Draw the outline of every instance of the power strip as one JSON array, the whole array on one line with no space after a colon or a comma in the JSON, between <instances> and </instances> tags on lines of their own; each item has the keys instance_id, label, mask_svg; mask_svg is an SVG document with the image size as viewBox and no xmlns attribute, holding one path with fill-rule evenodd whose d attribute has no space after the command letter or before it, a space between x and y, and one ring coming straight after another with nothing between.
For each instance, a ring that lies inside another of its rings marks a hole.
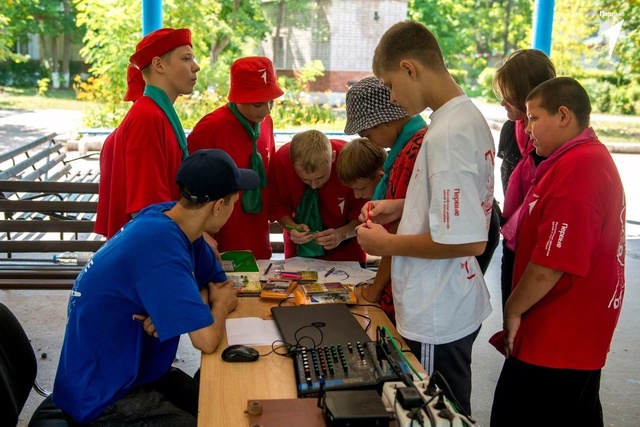
<instances>
[{"instance_id":1,"label":"power strip","mask_svg":"<svg viewBox=\"0 0 640 427\"><path fill-rule=\"evenodd\" d=\"M414 383L420 394L424 402L430 401L428 404L428 408L435 422L434 426L424 408L412 414L410 410L404 410L396 398L397 390L407 386L401 382L387 382L383 385L382 394L383 403L387 409L395 413L397 427L423 426L428 427L458 427L471 426L475 425L462 415L455 412L452 406L447 399L444 399L445 406L450 414L450 418L446 418L447 412L444 408L437 409L439 398L427 394L426 389L429 381L415 381ZM436 392L442 392L438 388Z\"/></svg>"}]
</instances>

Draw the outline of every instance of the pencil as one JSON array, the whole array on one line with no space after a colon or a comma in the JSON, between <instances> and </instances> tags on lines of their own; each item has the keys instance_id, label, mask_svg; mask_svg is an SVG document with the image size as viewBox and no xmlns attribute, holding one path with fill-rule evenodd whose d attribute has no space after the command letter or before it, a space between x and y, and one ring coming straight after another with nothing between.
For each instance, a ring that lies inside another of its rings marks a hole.
<instances>
[{"instance_id":1,"label":"pencil","mask_svg":"<svg viewBox=\"0 0 640 427\"><path fill-rule=\"evenodd\" d=\"M368 202L367 205L367 210L366 221L367 223L370 219L371 203L372 202Z\"/></svg>"},{"instance_id":2,"label":"pencil","mask_svg":"<svg viewBox=\"0 0 640 427\"><path fill-rule=\"evenodd\" d=\"M270 270L271 266L272 268L272 263L270 263L266 269L264 273L264 275L267 275Z\"/></svg>"},{"instance_id":3,"label":"pencil","mask_svg":"<svg viewBox=\"0 0 640 427\"><path fill-rule=\"evenodd\" d=\"M335 271L335 267L332 267L325 275L324 277L326 278L327 277Z\"/></svg>"}]
</instances>

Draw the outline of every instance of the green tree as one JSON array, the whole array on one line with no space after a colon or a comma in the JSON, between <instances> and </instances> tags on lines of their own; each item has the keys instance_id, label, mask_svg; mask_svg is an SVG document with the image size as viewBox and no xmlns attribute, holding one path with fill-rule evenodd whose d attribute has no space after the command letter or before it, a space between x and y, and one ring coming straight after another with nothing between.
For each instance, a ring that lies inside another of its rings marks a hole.
<instances>
[{"instance_id":1,"label":"green tree","mask_svg":"<svg viewBox=\"0 0 640 427\"><path fill-rule=\"evenodd\" d=\"M624 19L624 23L622 27L622 32L615 46L614 53L619 60L617 67L619 72L625 74L631 73L636 75L640 75L640 0L601 0L601 11L607 13L613 14L613 16L602 16L602 19L608 20L612 25L616 24L619 20Z\"/></svg>"},{"instance_id":2,"label":"green tree","mask_svg":"<svg viewBox=\"0 0 640 427\"><path fill-rule=\"evenodd\" d=\"M486 65L488 57L503 56L516 49L527 47L531 24L531 2L527 0L412 0L409 4L409 17L425 24L437 37L448 65L453 68L460 67L471 68L471 77L476 77Z\"/></svg>"},{"instance_id":3,"label":"green tree","mask_svg":"<svg viewBox=\"0 0 640 427\"><path fill-rule=\"evenodd\" d=\"M10 58L11 54L11 49L13 45L13 40L9 31L8 30L10 21L8 17L0 10L0 62Z\"/></svg>"},{"instance_id":4,"label":"green tree","mask_svg":"<svg viewBox=\"0 0 640 427\"><path fill-rule=\"evenodd\" d=\"M42 52L41 56L49 62L52 73L58 76L61 69L63 73L63 87L69 87L69 77L70 47L75 27L75 12L68 0L10 0L0 5L0 23L4 20L8 24L6 29L0 37L0 50L2 50L2 44L9 48L13 47L15 40L24 39L30 34L38 35ZM63 46L62 59L58 48L58 38L63 36Z\"/></svg>"},{"instance_id":5,"label":"green tree","mask_svg":"<svg viewBox=\"0 0 640 427\"><path fill-rule=\"evenodd\" d=\"M554 64L558 75L574 75L579 74L581 69L587 64L591 64L603 52L584 42L590 38L596 36L601 22L599 18L599 0L579 0L571 2L557 2L555 6L551 52L550 57Z\"/></svg>"},{"instance_id":6,"label":"green tree","mask_svg":"<svg viewBox=\"0 0 640 427\"><path fill-rule=\"evenodd\" d=\"M199 88L205 88L221 79L226 66L234 57L239 56L247 45L254 44L266 34L268 27L260 10L258 0L194 0L187 2L179 0L163 0L163 26L168 27L186 27L192 29L193 37L194 51L203 70L199 75ZM126 87L125 72L129 57L135 50L135 46L142 36L140 28L141 2L124 2L117 0L76 0L78 9L78 23L87 27L82 54L91 65L91 72L102 80L96 89L97 99L104 100L122 99ZM211 65L224 59L220 67ZM223 79L229 78L227 73Z\"/></svg>"}]
</instances>

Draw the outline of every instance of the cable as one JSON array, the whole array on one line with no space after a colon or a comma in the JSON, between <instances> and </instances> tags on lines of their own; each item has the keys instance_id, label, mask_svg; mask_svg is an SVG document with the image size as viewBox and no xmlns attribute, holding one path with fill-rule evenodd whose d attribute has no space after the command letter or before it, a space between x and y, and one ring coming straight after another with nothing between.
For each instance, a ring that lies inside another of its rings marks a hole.
<instances>
[{"instance_id":1,"label":"cable","mask_svg":"<svg viewBox=\"0 0 640 427\"><path fill-rule=\"evenodd\" d=\"M434 370L432 377L436 382L436 378L441 380L442 382L441 388L445 390L445 394L449 396L454 405L455 410L460 414L461 414L466 418L473 424L477 423L462 407L460 403L457 400L448 383L444 377L440 372Z\"/></svg>"},{"instance_id":2,"label":"cable","mask_svg":"<svg viewBox=\"0 0 640 427\"><path fill-rule=\"evenodd\" d=\"M295 345L298 347L305 347L300 344L301 340L306 338L310 340L313 344L314 345L310 348L316 348L322 345L323 339L324 341L324 336L322 331L320 327L313 325L308 325L300 327L296 330L294 334L294 339L295 337L296 341ZM315 328L320 334L320 341L316 344L315 340L311 337L309 336L305 336L298 338L298 333L302 330L307 328Z\"/></svg>"},{"instance_id":3,"label":"cable","mask_svg":"<svg viewBox=\"0 0 640 427\"><path fill-rule=\"evenodd\" d=\"M366 333L369 329L372 323L372 319L369 317L365 315L353 312L352 313L352 314L363 318L368 321L366 326L364 329Z\"/></svg>"},{"instance_id":4,"label":"cable","mask_svg":"<svg viewBox=\"0 0 640 427\"><path fill-rule=\"evenodd\" d=\"M363 307L371 307L376 308L382 310L382 309L379 305L373 304L349 304L350 306Z\"/></svg>"},{"instance_id":5,"label":"cable","mask_svg":"<svg viewBox=\"0 0 640 427\"><path fill-rule=\"evenodd\" d=\"M417 371L408 360L398 345L395 339L391 334L389 330L386 326L381 327L385 332L387 336L391 338L391 342L393 346L394 346L398 353L405 363L413 373L417 376L419 380L423 380L424 378Z\"/></svg>"}]
</instances>

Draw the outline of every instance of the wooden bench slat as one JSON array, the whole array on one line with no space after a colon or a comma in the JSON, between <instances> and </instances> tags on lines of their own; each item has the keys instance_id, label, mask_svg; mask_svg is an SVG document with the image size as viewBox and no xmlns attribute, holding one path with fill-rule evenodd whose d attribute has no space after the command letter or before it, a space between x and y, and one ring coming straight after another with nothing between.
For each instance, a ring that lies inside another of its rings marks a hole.
<instances>
[{"instance_id":1,"label":"wooden bench slat","mask_svg":"<svg viewBox=\"0 0 640 427\"><path fill-rule=\"evenodd\" d=\"M48 240L12 241L4 240L0 242L0 253L36 253L41 252L56 253L68 251L80 251L95 252L106 242L102 240Z\"/></svg>"},{"instance_id":2,"label":"wooden bench slat","mask_svg":"<svg viewBox=\"0 0 640 427\"><path fill-rule=\"evenodd\" d=\"M56 193L60 192L65 193L89 193L98 194L98 182L81 182L37 181L7 180L0 180L0 192L10 192L15 193L19 192Z\"/></svg>"},{"instance_id":3,"label":"wooden bench slat","mask_svg":"<svg viewBox=\"0 0 640 427\"><path fill-rule=\"evenodd\" d=\"M49 180L48 172L52 169L57 165L63 163L64 158L67 156L63 153L48 161L43 165L37 168L32 172L26 175L21 178L23 180L36 180L42 177Z\"/></svg>"},{"instance_id":4,"label":"wooden bench slat","mask_svg":"<svg viewBox=\"0 0 640 427\"><path fill-rule=\"evenodd\" d=\"M70 269L61 269L54 265L54 268L50 269L41 269L37 270L27 269L8 269L0 272L0 279L13 279L11 278L19 279L26 278L49 279L69 279L74 280L84 266L73 266L76 268Z\"/></svg>"},{"instance_id":5,"label":"wooden bench slat","mask_svg":"<svg viewBox=\"0 0 640 427\"><path fill-rule=\"evenodd\" d=\"M37 153L27 158L13 166L1 172L0 173L0 179L8 179L17 176L24 171L30 167L34 166L37 162L46 158L52 155L52 154L60 152L63 148L62 144L56 143L56 144Z\"/></svg>"},{"instance_id":6,"label":"wooden bench slat","mask_svg":"<svg viewBox=\"0 0 640 427\"><path fill-rule=\"evenodd\" d=\"M54 173L48 177L49 182L50 181L57 181L64 177L66 175L71 171L71 165L65 164L64 167Z\"/></svg>"},{"instance_id":7,"label":"wooden bench slat","mask_svg":"<svg viewBox=\"0 0 640 427\"><path fill-rule=\"evenodd\" d=\"M66 201L18 200L0 200L0 211L5 212L39 212L46 213L50 212L59 213L63 212L67 213L72 212L97 212L97 201L84 202Z\"/></svg>"},{"instance_id":8,"label":"wooden bench slat","mask_svg":"<svg viewBox=\"0 0 640 427\"><path fill-rule=\"evenodd\" d=\"M83 220L67 220L63 221L57 220L40 220L42 221L28 219L30 220L0 220L0 232L23 232L27 231L32 232L77 232L92 233L95 225L93 221Z\"/></svg>"},{"instance_id":9,"label":"wooden bench slat","mask_svg":"<svg viewBox=\"0 0 640 427\"><path fill-rule=\"evenodd\" d=\"M18 278L20 279L9 278L5 279L0 277L0 289L47 289L62 290L71 289L75 281L75 277L74 279L28 278Z\"/></svg>"},{"instance_id":10,"label":"wooden bench slat","mask_svg":"<svg viewBox=\"0 0 640 427\"><path fill-rule=\"evenodd\" d=\"M6 151L0 154L0 163L10 160L15 157L19 155L27 152L37 147L42 144L53 140L57 134L55 132L50 134L42 137L30 142L21 145L15 148Z\"/></svg>"}]
</instances>

